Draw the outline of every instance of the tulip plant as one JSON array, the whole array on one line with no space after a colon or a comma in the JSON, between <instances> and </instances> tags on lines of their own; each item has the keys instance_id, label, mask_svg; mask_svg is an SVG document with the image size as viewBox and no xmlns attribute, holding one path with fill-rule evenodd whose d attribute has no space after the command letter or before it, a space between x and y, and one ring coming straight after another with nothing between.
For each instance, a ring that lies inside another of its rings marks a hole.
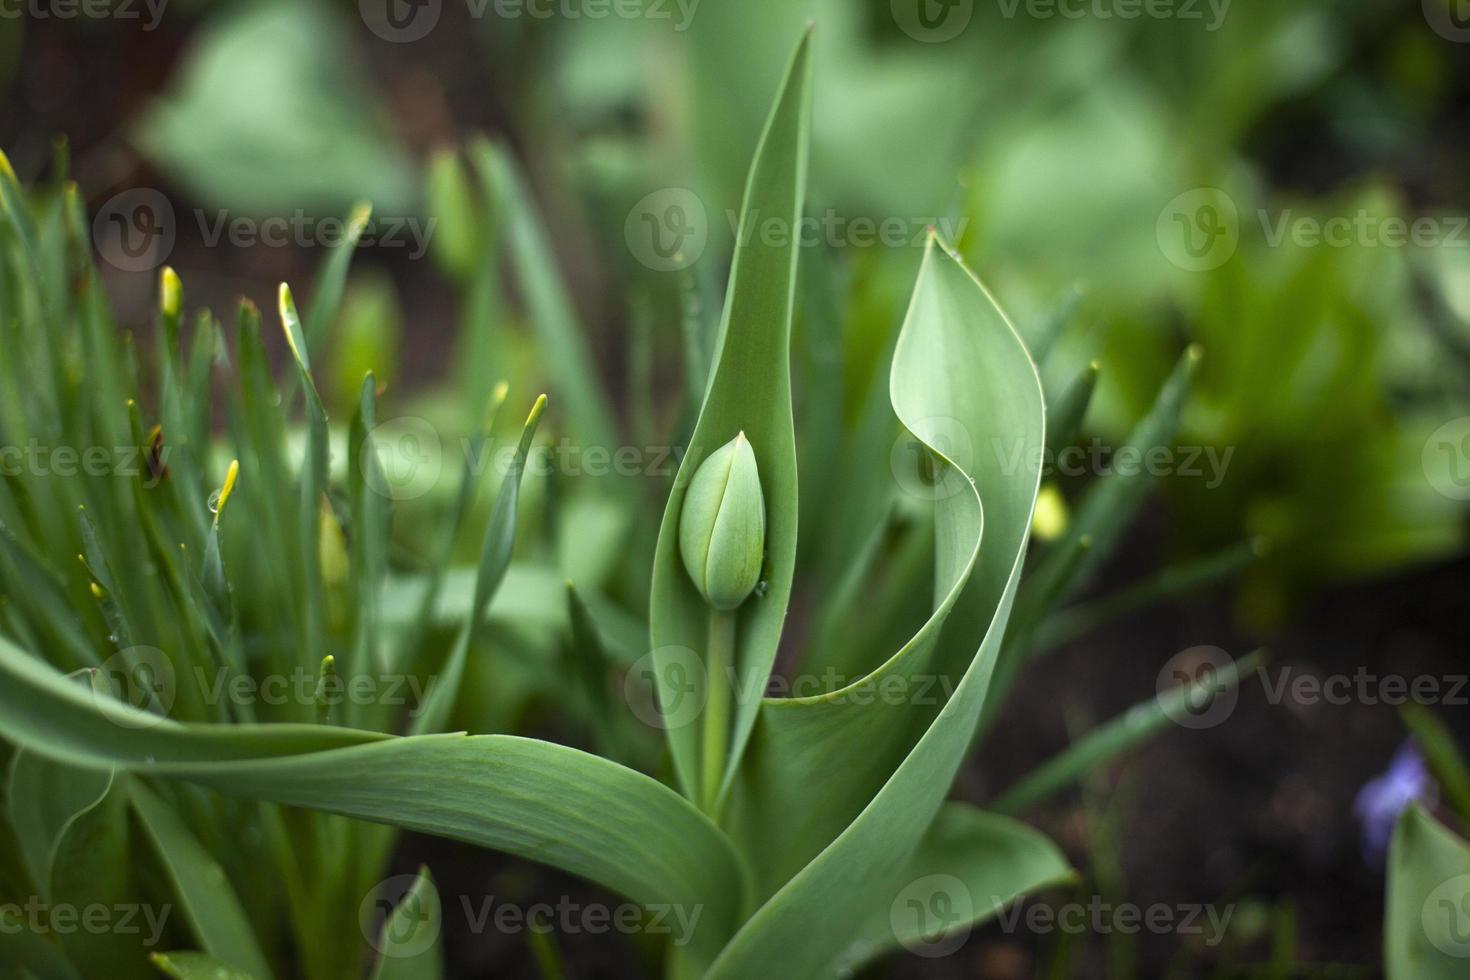
<instances>
[{"instance_id":1,"label":"tulip plant","mask_svg":"<svg viewBox=\"0 0 1470 980\"><path fill-rule=\"evenodd\" d=\"M575 587L547 634L529 592L496 598L529 582L516 538L521 481L546 399L535 399L499 487L475 570L460 579L446 567L478 492L471 466L428 555L406 560L391 531L414 507L388 498L374 442L380 390L370 374L345 428L329 419L315 379L353 245L331 252L304 316L284 285L274 312L290 353L291 385L276 390L256 309L245 303L231 332L203 312L183 356L183 282L164 271L154 385L138 348L115 328L87 247L87 224L74 187L61 181L25 191L7 164L0 176L0 428L4 445L121 447L142 462L134 469L75 475L8 468L0 482L0 729L9 759L1 907L131 902L178 909L153 946L131 933L46 932L5 911L0 951L6 977L314 977L431 977L443 970L435 887L425 871L386 923L359 920L402 830L453 838L561 869L649 907L685 910L659 954L668 977L837 976L888 952L968 929L1011 901L1075 878L1060 849L1017 817L1151 732L1204 687L1181 688L1097 729L984 808L948 799L951 784L1020 669L1088 617L1086 606L1052 616L1102 558L1147 490L1142 476L1100 477L1060 522L1052 501L1046 545L1027 562L1046 449L1075 438L1097 370L1047 390L1023 338L950 246L931 233L892 352L877 453L860 457L854 495L913 481L887 454L896 415L926 498L910 509L916 568L933 574L922 622L830 689L802 697L769 697L779 650L813 671L819 655L794 649L787 619L798 575L798 460L792 392L792 326L798 303L798 236L738 235L718 332L693 390L703 394L658 526L635 522L652 562L645 645L628 658L609 650L631 603ZM479 690L467 678L514 668L491 638L492 609L543 644L532 672L595 728L620 729L629 707L605 697L646 651L667 755L583 749L516 734L453 731ZM811 55L803 39L782 83L750 167L740 221L801 219L806 179ZM833 629L889 602L882 537L856 524L819 622ZM566 311L545 264L526 260L543 243L507 160L492 159L533 317ZM1132 439L1140 447L1170 438L1199 352L1189 351ZM233 693L272 677L309 676L310 696L277 702L202 696L192 677L213 674ZM333 696L389 671L418 682L409 710ZM600 425L596 380L550 388L572 419ZM861 645L827 642L822 659L846 663ZM495 438L490 422L469 441L474 456ZM569 636L574 660L556 659Z\"/></svg>"}]
</instances>

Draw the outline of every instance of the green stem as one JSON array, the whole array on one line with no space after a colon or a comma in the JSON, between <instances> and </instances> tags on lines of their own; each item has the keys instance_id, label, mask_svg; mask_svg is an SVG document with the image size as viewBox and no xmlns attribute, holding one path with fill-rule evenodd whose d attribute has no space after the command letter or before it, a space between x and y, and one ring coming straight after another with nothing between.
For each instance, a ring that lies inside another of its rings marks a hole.
<instances>
[{"instance_id":1,"label":"green stem","mask_svg":"<svg viewBox=\"0 0 1470 980\"><path fill-rule=\"evenodd\" d=\"M704 710L703 807L707 813L714 814L724 773L730 738L731 689L730 674L733 665L736 630L735 612L710 609L706 669L707 698Z\"/></svg>"}]
</instances>

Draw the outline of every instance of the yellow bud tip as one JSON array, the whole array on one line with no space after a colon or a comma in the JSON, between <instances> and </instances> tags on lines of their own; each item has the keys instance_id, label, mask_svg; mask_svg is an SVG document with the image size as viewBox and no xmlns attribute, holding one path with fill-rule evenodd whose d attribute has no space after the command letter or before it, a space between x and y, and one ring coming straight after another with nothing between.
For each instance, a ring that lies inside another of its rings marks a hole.
<instances>
[{"instance_id":1,"label":"yellow bud tip","mask_svg":"<svg viewBox=\"0 0 1470 980\"><path fill-rule=\"evenodd\" d=\"M1089 362L1088 368L1089 372L1095 375L1100 372L1100 362L1095 359Z\"/></svg>"},{"instance_id":2,"label":"yellow bud tip","mask_svg":"<svg viewBox=\"0 0 1470 980\"><path fill-rule=\"evenodd\" d=\"M235 486L239 470L239 459L233 459L229 466L223 483L221 487L216 507L216 517L222 512Z\"/></svg>"},{"instance_id":3,"label":"yellow bud tip","mask_svg":"<svg viewBox=\"0 0 1470 980\"><path fill-rule=\"evenodd\" d=\"M355 243L359 238L371 218L372 210L372 205L370 201L359 201L351 210L348 221L348 235L350 240Z\"/></svg>"},{"instance_id":4,"label":"yellow bud tip","mask_svg":"<svg viewBox=\"0 0 1470 980\"><path fill-rule=\"evenodd\" d=\"M335 666L335 660L334 655L330 654L324 656L321 665L321 670L324 672L331 672Z\"/></svg>"},{"instance_id":5,"label":"yellow bud tip","mask_svg":"<svg viewBox=\"0 0 1470 980\"><path fill-rule=\"evenodd\" d=\"M180 278L174 269L169 266L164 266L160 274L160 307L165 316L173 318L179 315L181 304L182 287Z\"/></svg>"},{"instance_id":6,"label":"yellow bud tip","mask_svg":"<svg viewBox=\"0 0 1470 980\"><path fill-rule=\"evenodd\" d=\"M547 403L547 397L544 393L539 395L528 416L526 422L526 426L529 427L537 422Z\"/></svg>"},{"instance_id":7,"label":"yellow bud tip","mask_svg":"<svg viewBox=\"0 0 1470 980\"><path fill-rule=\"evenodd\" d=\"M509 383L505 380L501 380L494 387L491 400L494 407L498 407L507 399L509 388Z\"/></svg>"},{"instance_id":8,"label":"yellow bud tip","mask_svg":"<svg viewBox=\"0 0 1470 980\"><path fill-rule=\"evenodd\" d=\"M1204 353L1201 345L1198 342L1190 344L1186 350L1186 355L1192 362L1197 362L1202 358Z\"/></svg>"},{"instance_id":9,"label":"yellow bud tip","mask_svg":"<svg viewBox=\"0 0 1470 980\"><path fill-rule=\"evenodd\" d=\"M94 597L100 600L100 599L104 598L105 593L99 583L93 581L90 585L90 589Z\"/></svg>"},{"instance_id":10,"label":"yellow bud tip","mask_svg":"<svg viewBox=\"0 0 1470 980\"><path fill-rule=\"evenodd\" d=\"M7 154L0 148L0 171L13 182L18 183L18 179L9 159Z\"/></svg>"}]
</instances>

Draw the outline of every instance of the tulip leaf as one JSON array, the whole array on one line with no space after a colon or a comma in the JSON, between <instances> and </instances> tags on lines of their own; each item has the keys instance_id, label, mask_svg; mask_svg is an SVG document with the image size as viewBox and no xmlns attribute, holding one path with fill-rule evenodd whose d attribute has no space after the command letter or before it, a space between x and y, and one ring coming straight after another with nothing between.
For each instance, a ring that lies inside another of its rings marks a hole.
<instances>
[{"instance_id":1,"label":"tulip leaf","mask_svg":"<svg viewBox=\"0 0 1470 980\"><path fill-rule=\"evenodd\" d=\"M1387 980L1448 980L1465 977L1465 962L1470 950L1470 844L1455 835L1415 803L1400 815L1390 844L1384 927L1384 967Z\"/></svg>"},{"instance_id":2,"label":"tulip leaf","mask_svg":"<svg viewBox=\"0 0 1470 980\"><path fill-rule=\"evenodd\" d=\"M154 954L151 961L161 974L174 980L261 980L270 974L252 974L241 971L203 953L187 951Z\"/></svg>"},{"instance_id":3,"label":"tulip leaf","mask_svg":"<svg viewBox=\"0 0 1470 980\"><path fill-rule=\"evenodd\" d=\"M1038 488L1044 437L1044 408L1040 381L1020 338L993 300L954 253L931 237L894 355L889 387L894 408L903 424L928 447L940 475L931 486L909 488L934 498L936 610L906 646L870 675L824 696L764 701L736 800L737 838L761 857L759 888L766 899L716 960L711 977L809 976L841 957L852 938L851 923L878 913L934 819L971 742L1015 594Z\"/></svg>"},{"instance_id":4,"label":"tulip leaf","mask_svg":"<svg viewBox=\"0 0 1470 980\"><path fill-rule=\"evenodd\" d=\"M744 432L755 455L764 493L767 518L764 592L749 598L737 612L735 663L737 696L726 773L732 775L752 730L777 650L793 583L796 552L797 480L790 378L790 340L797 262L796 232L804 195L810 92L810 35L798 45L754 156L745 191L729 285L708 389L663 514L654 562L650 623L656 681L679 786L692 798L701 787L700 725L675 723L670 707L689 697L704 703L704 672L687 670L689 654L705 651L709 609L683 566L678 550L679 522L688 488L701 461ZM786 235L760 235L756 223L782 221ZM730 776L721 779L722 794L728 792Z\"/></svg>"},{"instance_id":5,"label":"tulip leaf","mask_svg":"<svg viewBox=\"0 0 1470 980\"><path fill-rule=\"evenodd\" d=\"M943 807L900 876L890 901L867 919L859 939L849 946L832 972L842 976L875 957L896 947L939 952L939 947L993 917L1002 907L1029 893L1073 881L1077 876L1053 841L1018 821L964 804L950 802Z\"/></svg>"},{"instance_id":6,"label":"tulip leaf","mask_svg":"<svg viewBox=\"0 0 1470 980\"><path fill-rule=\"evenodd\" d=\"M729 840L685 798L651 778L607 760L556 744L521 737L438 735L399 738L339 727L308 725L185 725L91 694L0 637L0 735L41 754L88 769L113 767L195 782L230 795L316 809L494 848L586 877L646 905L661 904L701 909L689 936L678 935L696 961L709 960L732 930L744 898L746 873Z\"/></svg>"}]
</instances>

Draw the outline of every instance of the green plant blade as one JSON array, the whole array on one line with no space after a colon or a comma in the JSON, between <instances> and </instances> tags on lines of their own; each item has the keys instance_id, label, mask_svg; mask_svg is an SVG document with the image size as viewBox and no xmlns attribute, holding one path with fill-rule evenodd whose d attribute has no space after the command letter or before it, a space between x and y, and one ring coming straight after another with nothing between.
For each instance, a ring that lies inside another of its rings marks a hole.
<instances>
[{"instance_id":1,"label":"green plant blade","mask_svg":"<svg viewBox=\"0 0 1470 980\"><path fill-rule=\"evenodd\" d=\"M433 980L444 976L443 952L440 939L441 909L438 893L426 868L421 868L413 885L383 923L376 946L380 955L371 974L371 980Z\"/></svg>"},{"instance_id":2,"label":"green plant blade","mask_svg":"<svg viewBox=\"0 0 1470 980\"><path fill-rule=\"evenodd\" d=\"M305 337L309 350L314 354L320 354L329 328L340 306L352 258L371 216L373 206L364 200L354 205L346 220L344 238L332 248L317 277L305 321Z\"/></svg>"},{"instance_id":3,"label":"green plant blade","mask_svg":"<svg viewBox=\"0 0 1470 980\"><path fill-rule=\"evenodd\" d=\"M1099 766L1141 744L1164 729L1190 705L1201 703L1200 699L1214 696L1233 686L1256 669L1264 657L1258 652L1190 684L1173 688L1136 705L1123 714L1095 728L1059 754L1026 775L991 805L991 809L1001 814L1017 814L1054 796Z\"/></svg>"},{"instance_id":4,"label":"green plant blade","mask_svg":"<svg viewBox=\"0 0 1470 980\"><path fill-rule=\"evenodd\" d=\"M223 870L215 859L197 840L175 810L161 800L139 780L127 779L126 785L133 808L172 883L174 891L197 940L209 955L232 968L261 977L272 975L267 960L257 941L250 923Z\"/></svg>"},{"instance_id":5,"label":"green plant blade","mask_svg":"<svg viewBox=\"0 0 1470 980\"><path fill-rule=\"evenodd\" d=\"M262 980L270 974L252 974L241 971L203 953L186 951L153 954L151 960L161 974L174 980Z\"/></svg>"},{"instance_id":6,"label":"green plant blade","mask_svg":"<svg viewBox=\"0 0 1470 980\"><path fill-rule=\"evenodd\" d=\"M22 857L41 898L48 897L55 854L59 841L73 821L82 813L94 807L108 791L112 780L111 771L74 769L24 750L18 750L12 762L8 794L9 817L20 846Z\"/></svg>"},{"instance_id":7,"label":"green plant blade","mask_svg":"<svg viewBox=\"0 0 1470 980\"><path fill-rule=\"evenodd\" d=\"M58 946L30 930L17 914L20 910L0 909L0 963L0 967L7 971L5 975L40 980L81 980L80 975Z\"/></svg>"},{"instance_id":8,"label":"green plant blade","mask_svg":"<svg viewBox=\"0 0 1470 980\"><path fill-rule=\"evenodd\" d=\"M810 91L810 35L798 45L756 151L746 186L729 286L710 380L699 416L667 502L658 536L651 593L650 627L659 700L665 707L689 697L705 701L703 673L689 672L694 691L682 689L690 654L706 649L708 609L682 564L678 550L678 524L688 487L701 461L744 431L754 452L764 492L766 517L765 593L752 596L739 610L735 656L737 702L726 772L732 774L750 735L775 656L792 588L796 550L797 477L790 381L790 338L797 264L797 228L804 194ZM694 797L701 783L698 724L670 724L667 730L678 783L686 795ZM784 221L788 234L774 238L758 233L757 221ZM722 780L722 794L728 791L729 775Z\"/></svg>"},{"instance_id":9,"label":"green plant blade","mask_svg":"<svg viewBox=\"0 0 1470 980\"><path fill-rule=\"evenodd\" d=\"M765 701L741 789L747 812L761 815L741 829L742 839L765 858L780 847L778 872L803 862L743 926L713 967L711 977L810 976L840 957L852 939L852 924L877 913L940 808L972 738L1016 590L1036 496L1044 441L1044 407L1039 377L1018 335L985 290L954 254L931 238L894 356L889 392L899 418L933 453L945 474L935 501L937 609L913 640L874 673L846 689L813 698ZM943 707L921 704L916 680L927 676L958 680ZM895 678L913 697L881 696ZM997 444L1015 449L1016 465L1008 465Z\"/></svg>"},{"instance_id":10,"label":"green plant blade","mask_svg":"<svg viewBox=\"0 0 1470 980\"><path fill-rule=\"evenodd\" d=\"M700 911L691 936L681 936L697 961L708 962L733 929L746 891L746 874L729 840L687 800L650 777L578 750L522 737L441 735L401 738L337 727L305 725L181 725L109 700L101 701L0 638L0 735L49 757L89 768L116 767L195 782L230 795L310 808L477 844L546 863L597 882L645 905L671 905Z\"/></svg>"},{"instance_id":11,"label":"green plant blade","mask_svg":"<svg viewBox=\"0 0 1470 980\"><path fill-rule=\"evenodd\" d=\"M558 265L519 171L506 150L482 138L470 150L495 206L509 256L524 291L529 323L537 338L560 400L565 399L567 413L580 437L600 446L611 447L619 445L614 411L592 357L571 300L558 271Z\"/></svg>"},{"instance_id":12,"label":"green plant blade","mask_svg":"<svg viewBox=\"0 0 1470 980\"><path fill-rule=\"evenodd\" d=\"M1384 928L1384 964L1387 980L1449 980L1465 977L1465 958L1470 952L1465 930L1470 924L1466 899L1470 892L1470 844L1453 834L1415 803L1400 815L1390 844Z\"/></svg>"},{"instance_id":13,"label":"green plant blade","mask_svg":"<svg viewBox=\"0 0 1470 980\"><path fill-rule=\"evenodd\" d=\"M965 933L994 916L1002 907L1025 895L1074 880L1075 873L1053 841L1015 820L959 803L945 804L905 868L889 903L868 918L859 938L849 946L831 972L846 976L863 964L894 948L932 949L958 932ZM935 919L933 905L941 895L948 903L943 921Z\"/></svg>"},{"instance_id":14,"label":"green plant blade","mask_svg":"<svg viewBox=\"0 0 1470 980\"><path fill-rule=\"evenodd\" d=\"M449 718L464 675L468 652L487 607L505 577L513 552L520 487L531 443L546 403L546 395L540 395L534 404L527 418L511 465L501 485L484 539L469 613L439 674L438 682L427 694L418 714L411 723L410 733L421 734L442 730Z\"/></svg>"}]
</instances>

